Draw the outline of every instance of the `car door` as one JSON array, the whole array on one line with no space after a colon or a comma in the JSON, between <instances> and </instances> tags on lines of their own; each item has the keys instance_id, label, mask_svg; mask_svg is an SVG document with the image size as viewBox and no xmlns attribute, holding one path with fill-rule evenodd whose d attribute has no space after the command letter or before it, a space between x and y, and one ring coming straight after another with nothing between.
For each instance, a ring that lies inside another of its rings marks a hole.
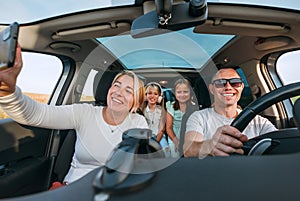
<instances>
[{"instance_id":1,"label":"car door","mask_svg":"<svg viewBox=\"0 0 300 201\"><path fill-rule=\"evenodd\" d=\"M11 197L42 191L48 189L51 181L51 174L56 152L61 144L61 137L67 132L55 130L22 125L14 121L1 110L0 115L0 198ZM70 63L53 56L34 53L23 53L23 60L24 64L17 84L22 90L24 94L39 102L47 104L58 104L63 99L62 95L67 88L67 83L70 82L70 77L61 75L66 74L70 74ZM65 82L59 89L58 82ZM51 70L49 70L48 66L51 66ZM57 100L53 100L54 96Z\"/></svg>"},{"instance_id":2,"label":"car door","mask_svg":"<svg viewBox=\"0 0 300 201\"><path fill-rule=\"evenodd\" d=\"M10 119L4 119L0 121L0 136L1 140L0 147L0 162L1 166L0 175L0 197L4 197L15 196L38 191L47 188L47 178L49 177L51 160L47 156L47 148L49 144L52 130L30 127L26 127L19 124Z\"/></svg>"}]
</instances>

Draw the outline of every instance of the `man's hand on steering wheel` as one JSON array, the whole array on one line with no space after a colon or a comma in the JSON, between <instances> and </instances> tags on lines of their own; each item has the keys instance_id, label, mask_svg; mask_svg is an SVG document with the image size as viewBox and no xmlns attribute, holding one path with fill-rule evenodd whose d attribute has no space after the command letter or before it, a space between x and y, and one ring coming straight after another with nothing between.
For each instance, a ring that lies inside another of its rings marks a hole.
<instances>
[{"instance_id":1,"label":"man's hand on steering wheel","mask_svg":"<svg viewBox=\"0 0 300 201\"><path fill-rule=\"evenodd\" d=\"M213 137L211 141L212 145L211 155L216 156L228 156L233 153L242 154L244 154L244 150L242 149L243 145L243 143L247 141L248 139L246 135L242 134L239 130L232 126L226 125L225 126L219 127Z\"/></svg>"}]
</instances>

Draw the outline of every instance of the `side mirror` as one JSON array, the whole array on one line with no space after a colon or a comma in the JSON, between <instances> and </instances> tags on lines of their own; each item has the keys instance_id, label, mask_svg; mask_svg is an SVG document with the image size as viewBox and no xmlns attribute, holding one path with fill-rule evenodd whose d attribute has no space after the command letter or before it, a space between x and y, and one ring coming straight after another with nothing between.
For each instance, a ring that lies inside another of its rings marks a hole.
<instances>
[{"instance_id":1,"label":"side mirror","mask_svg":"<svg viewBox=\"0 0 300 201\"><path fill-rule=\"evenodd\" d=\"M150 12L134 20L131 29L131 34L133 38L137 38L166 33L170 30L174 31L196 26L205 23L208 13L207 4L206 0L192 0L188 2L172 5L172 0L155 0L156 7L156 11Z\"/></svg>"}]
</instances>

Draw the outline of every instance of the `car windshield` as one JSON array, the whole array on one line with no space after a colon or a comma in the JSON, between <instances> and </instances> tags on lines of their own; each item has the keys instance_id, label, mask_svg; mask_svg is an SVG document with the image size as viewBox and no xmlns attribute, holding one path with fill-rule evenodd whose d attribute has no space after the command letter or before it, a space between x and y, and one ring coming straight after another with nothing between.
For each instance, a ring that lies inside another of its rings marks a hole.
<instances>
[{"instance_id":1,"label":"car windshield","mask_svg":"<svg viewBox=\"0 0 300 201\"><path fill-rule=\"evenodd\" d=\"M25 0L27 1L19 0L11 0L9 1L5 1L1 2L1 6L2 10L0 14L1 23L11 23L12 21L16 21L20 23L26 23L40 20L60 15L66 14L88 10L102 8L134 4L134 0L53 0L49 1L33 0ZM18 12L12 12L17 11Z\"/></svg>"},{"instance_id":2,"label":"car windshield","mask_svg":"<svg viewBox=\"0 0 300 201\"><path fill-rule=\"evenodd\" d=\"M86 10L104 8L117 6L132 5L135 3L135 0L54 0L50 1L32 0L12 0L8 1L1 1L1 7L0 18L2 24L8 24L13 21L17 21L20 23L27 23L52 17L59 15L67 14ZM289 0L285 1L275 0L215 0L207 0L208 3L232 3L258 5L270 6L291 9L300 10L300 0Z\"/></svg>"}]
</instances>

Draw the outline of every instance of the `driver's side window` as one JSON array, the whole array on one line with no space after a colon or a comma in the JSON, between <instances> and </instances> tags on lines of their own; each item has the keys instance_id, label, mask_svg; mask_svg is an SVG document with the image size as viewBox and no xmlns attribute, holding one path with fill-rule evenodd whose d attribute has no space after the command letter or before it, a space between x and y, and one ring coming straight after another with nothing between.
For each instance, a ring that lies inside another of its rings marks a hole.
<instances>
[{"instance_id":1,"label":"driver's side window","mask_svg":"<svg viewBox=\"0 0 300 201\"><path fill-rule=\"evenodd\" d=\"M300 82L300 71L299 67L300 59L300 50L295 50L297 51L293 51L282 54L278 59L276 65L276 69L280 79L284 85L290 84L291 83ZM291 98L292 102L294 103L300 96L296 96Z\"/></svg>"}]
</instances>

